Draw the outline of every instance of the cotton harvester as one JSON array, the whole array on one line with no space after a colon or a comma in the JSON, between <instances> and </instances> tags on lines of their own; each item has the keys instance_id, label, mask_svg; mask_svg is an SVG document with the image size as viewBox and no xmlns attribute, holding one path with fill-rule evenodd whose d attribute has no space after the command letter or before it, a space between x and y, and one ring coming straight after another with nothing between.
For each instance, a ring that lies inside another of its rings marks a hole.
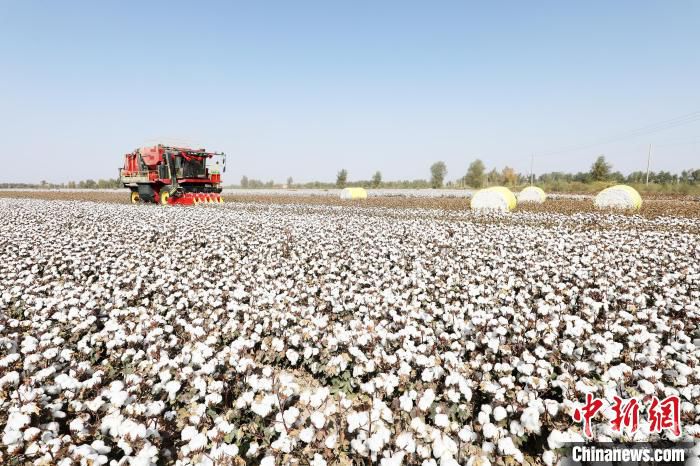
<instances>
[{"instance_id":1,"label":"cotton harvester","mask_svg":"<svg viewBox=\"0 0 700 466\"><path fill-rule=\"evenodd\" d=\"M221 171L225 171L225 153L207 152L203 149L195 149L158 145L150 147L143 147L125 155L124 167L119 170L120 182L131 191L131 203L156 203L167 205L192 205L204 202L223 202L221 195L221 176L218 164L208 167L206 161L219 155L223 160Z\"/></svg>"}]
</instances>

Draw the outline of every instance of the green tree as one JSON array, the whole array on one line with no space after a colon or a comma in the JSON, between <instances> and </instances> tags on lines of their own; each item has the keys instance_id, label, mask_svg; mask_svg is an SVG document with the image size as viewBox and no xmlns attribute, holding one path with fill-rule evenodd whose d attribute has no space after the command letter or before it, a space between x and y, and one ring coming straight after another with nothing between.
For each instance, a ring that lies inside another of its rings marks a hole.
<instances>
[{"instance_id":1,"label":"green tree","mask_svg":"<svg viewBox=\"0 0 700 466\"><path fill-rule=\"evenodd\" d=\"M249 186L249 181L248 177L244 175L241 179L240 184L242 188L248 188Z\"/></svg>"},{"instance_id":2,"label":"green tree","mask_svg":"<svg viewBox=\"0 0 700 466\"><path fill-rule=\"evenodd\" d=\"M644 183L646 179L646 173L641 171L635 171L631 173L626 177L626 181L630 183Z\"/></svg>"},{"instance_id":3,"label":"green tree","mask_svg":"<svg viewBox=\"0 0 700 466\"><path fill-rule=\"evenodd\" d=\"M591 167L590 174L591 180L596 181L605 181L610 178L611 164L607 163L605 157L601 154L596 160Z\"/></svg>"},{"instance_id":4,"label":"green tree","mask_svg":"<svg viewBox=\"0 0 700 466\"><path fill-rule=\"evenodd\" d=\"M610 174L610 179L618 183L621 183L625 181L625 177L621 172L617 171Z\"/></svg>"},{"instance_id":5,"label":"green tree","mask_svg":"<svg viewBox=\"0 0 700 466\"><path fill-rule=\"evenodd\" d=\"M501 176L499 172L494 168L487 175L487 183L490 185L497 185L501 184Z\"/></svg>"},{"instance_id":6,"label":"green tree","mask_svg":"<svg viewBox=\"0 0 700 466\"><path fill-rule=\"evenodd\" d=\"M484 185L485 177L485 165L479 158L469 165L468 170L464 178L465 183L469 186L475 188L479 188Z\"/></svg>"},{"instance_id":7,"label":"green tree","mask_svg":"<svg viewBox=\"0 0 700 466\"><path fill-rule=\"evenodd\" d=\"M690 173L690 177L691 183L696 184L700 183L700 169L695 169Z\"/></svg>"},{"instance_id":8,"label":"green tree","mask_svg":"<svg viewBox=\"0 0 700 466\"><path fill-rule=\"evenodd\" d=\"M382 175L380 171L376 171L372 177L371 182L372 187L376 189L380 187L382 180Z\"/></svg>"},{"instance_id":9,"label":"green tree","mask_svg":"<svg viewBox=\"0 0 700 466\"><path fill-rule=\"evenodd\" d=\"M290 177L288 177L287 182L287 187L290 188L292 187L293 183L293 179L290 175Z\"/></svg>"},{"instance_id":10,"label":"green tree","mask_svg":"<svg viewBox=\"0 0 700 466\"><path fill-rule=\"evenodd\" d=\"M341 189L345 187L347 182L348 173L346 169L342 169L337 173L336 182L336 186Z\"/></svg>"},{"instance_id":11,"label":"green tree","mask_svg":"<svg viewBox=\"0 0 700 466\"><path fill-rule=\"evenodd\" d=\"M507 166L501 171L501 176L502 180L505 185L511 185L509 186L515 185L518 179L518 175L513 168Z\"/></svg>"},{"instance_id":12,"label":"green tree","mask_svg":"<svg viewBox=\"0 0 700 466\"><path fill-rule=\"evenodd\" d=\"M447 169L446 165L443 161L439 161L430 166L431 178L431 184L432 188L441 188L443 185L445 177L447 173Z\"/></svg>"}]
</instances>

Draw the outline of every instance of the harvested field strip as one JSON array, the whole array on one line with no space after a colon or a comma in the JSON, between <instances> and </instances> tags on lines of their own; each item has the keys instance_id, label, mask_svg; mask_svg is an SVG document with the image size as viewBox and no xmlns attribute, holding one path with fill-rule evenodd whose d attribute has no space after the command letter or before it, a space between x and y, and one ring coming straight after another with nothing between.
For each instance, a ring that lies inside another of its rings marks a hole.
<instances>
[{"instance_id":1,"label":"harvested field strip","mask_svg":"<svg viewBox=\"0 0 700 466\"><path fill-rule=\"evenodd\" d=\"M372 197L359 201L349 201L330 196L296 196L267 194L261 195L250 194L234 195L224 193L225 203L258 203L292 205L303 205L376 207L400 209L434 209L450 211L469 211L469 200L465 198L441 197ZM28 190L20 191L0 190L0 197L54 200L79 200L99 202L129 203L127 191L101 191L97 190L83 191L36 191ZM646 218L673 217L700 218L700 202L691 198L675 199L647 199L639 212L615 212L622 215L636 215ZM564 199L549 197L544 203L538 204L523 203L517 206L514 212L532 212L555 213L570 215L581 213L598 212L590 199Z\"/></svg>"}]
</instances>

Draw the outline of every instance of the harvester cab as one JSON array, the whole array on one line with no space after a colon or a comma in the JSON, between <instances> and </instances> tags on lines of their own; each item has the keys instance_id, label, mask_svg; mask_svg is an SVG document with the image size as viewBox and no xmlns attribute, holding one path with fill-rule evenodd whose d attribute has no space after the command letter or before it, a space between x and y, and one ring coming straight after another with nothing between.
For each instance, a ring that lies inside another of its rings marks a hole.
<instances>
[{"instance_id":1,"label":"harvester cab","mask_svg":"<svg viewBox=\"0 0 700 466\"><path fill-rule=\"evenodd\" d=\"M202 203L222 203L221 172L225 172L226 155L219 152L208 152L204 149L195 149L158 145L156 146L139 148L125 155L124 165L119 171L120 182L131 191L130 198L132 203L154 203L166 205L192 205ZM206 162L214 158L221 159L222 164L211 165Z\"/></svg>"}]
</instances>

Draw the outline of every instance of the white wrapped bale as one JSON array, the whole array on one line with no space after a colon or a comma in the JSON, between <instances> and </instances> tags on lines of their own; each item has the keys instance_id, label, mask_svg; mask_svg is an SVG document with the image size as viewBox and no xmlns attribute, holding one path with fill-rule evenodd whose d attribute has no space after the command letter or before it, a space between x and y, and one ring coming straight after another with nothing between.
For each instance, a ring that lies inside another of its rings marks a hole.
<instances>
[{"instance_id":1,"label":"white wrapped bale","mask_svg":"<svg viewBox=\"0 0 700 466\"><path fill-rule=\"evenodd\" d=\"M340 198L344 200L350 200L367 199L367 193L365 189L360 187L361 188L344 188L340 194Z\"/></svg>"},{"instance_id":2,"label":"white wrapped bale","mask_svg":"<svg viewBox=\"0 0 700 466\"><path fill-rule=\"evenodd\" d=\"M546 199L546 195L545 191L538 187L534 186L529 186L524 189L519 193L518 198L518 202L533 203L543 203Z\"/></svg>"},{"instance_id":3,"label":"white wrapped bale","mask_svg":"<svg viewBox=\"0 0 700 466\"><path fill-rule=\"evenodd\" d=\"M517 200L515 196L508 188L502 187L490 187L479 191L472 197L470 205L473 210L488 210L511 211L517 206Z\"/></svg>"},{"instance_id":4,"label":"white wrapped bale","mask_svg":"<svg viewBox=\"0 0 700 466\"><path fill-rule=\"evenodd\" d=\"M594 200L594 205L600 209L625 209L636 210L640 208L642 204L642 199L638 192L632 187L625 185L617 185L605 189L598 194Z\"/></svg>"}]
</instances>

